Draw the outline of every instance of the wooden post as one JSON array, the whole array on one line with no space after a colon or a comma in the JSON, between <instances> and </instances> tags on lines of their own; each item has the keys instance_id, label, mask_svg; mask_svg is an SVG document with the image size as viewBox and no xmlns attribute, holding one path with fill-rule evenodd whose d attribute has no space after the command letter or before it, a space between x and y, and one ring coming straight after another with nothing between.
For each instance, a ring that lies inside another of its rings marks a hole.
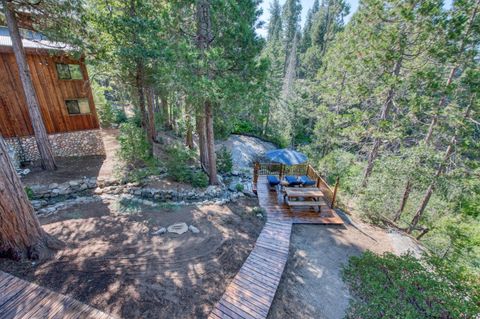
<instances>
[{"instance_id":1,"label":"wooden post","mask_svg":"<svg viewBox=\"0 0 480 319\"><path fill-rule=\"evenodd\" d=\"M253 183L256 184L257 184L258 180L259 167L259 163L257 162L255 162L254 165L254 170Z\"/></svg>"},{"instance_id":2,"label":"wooden post","mask_svg":"<svg viewBox=\"0 0 480 319\"><path fill-rule=\"evenodd\" d=\"M309 177L310 169L310 164L307 164L306 176Z\"/></svg>"},{"instance_id":3,"label":"wooden post","mask_svg":"<svg viewBox=\"0 0 480 319\"><path fill-rule=\"evenodd\" d=\"M332 199L331 208L334 209L335 205L336 198L339 184L339 177L337 177L335 185Z\"/></svg>"}]
</instances>

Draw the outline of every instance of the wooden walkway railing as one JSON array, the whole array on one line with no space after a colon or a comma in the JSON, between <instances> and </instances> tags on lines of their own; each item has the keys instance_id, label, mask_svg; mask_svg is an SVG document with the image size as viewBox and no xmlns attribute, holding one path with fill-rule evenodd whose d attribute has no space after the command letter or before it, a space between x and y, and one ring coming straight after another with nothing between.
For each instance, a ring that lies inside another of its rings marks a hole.
<instances>
[{"instance_id":1,"label":"wooden walkway railing","mask_svg":"<svg viewBox=\"0 0 480 319\"><path fill-rule=\"evenodd\" d=\"M339 180L338 178L333 189L310 164L303 164L288 166L276 163L263 163L255 162L254 167L253 183L257 184L259 176L272 175L283 177L288 175L301 176L307 176L316 182L316 186L323 192L324 196L331 208L335 207L337 193L339 184Z\"/></svg>"},{"instance_id":2,"label":"wooden walkway railing","mask_svg":"<svg viewBox=\"0 0 480 319\"><path fill-rule=\"evenodd\" d=\"M49 319L58 318L107 319L113 319L115 318L81 302L64 295L56 293L45 288L0 271L0 319L27 319L36 318Z\"/></svg>"}]
</instances>

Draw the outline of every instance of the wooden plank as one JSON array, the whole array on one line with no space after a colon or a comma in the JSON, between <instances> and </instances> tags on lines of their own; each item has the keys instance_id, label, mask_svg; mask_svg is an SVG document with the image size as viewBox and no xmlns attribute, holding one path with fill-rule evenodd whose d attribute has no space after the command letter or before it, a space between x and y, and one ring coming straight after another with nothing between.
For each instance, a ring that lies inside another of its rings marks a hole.
<instances>
[{"instance_id":1,"label":"wooden plank","mask_svg":"<svg viewBox=\"0 0 480 319\"><path fill-rule=\"evenodd\" d=\"M245 315L253 315L258 314L260 318L266 318L270 307L272 303L288 257L289 251L290 236L293 223L299 222L316 223L337 223L340 219L334 211L321 210L325 203L322 191L317 188L304 188L303 190L295 189L290 193L306 198L320 197L319 201L307 203L311 207L320 207L320 211L305 208L303 201L296 202L295 209L289 207L280 193L268 191L265 176L259 176L258 182L254 187L257 191L260 205L266 210L267 219L264 228L257 239L255 246L239 271L226 290L223 297L215 306L210 317L216 319L225 313L235 318L241 318ZM328 214L327 218L324 214Z\"/></svg>"},{"instance_id":2,"label":"wooden plank","mask_svg":"<svg viewBox=\"0 0 480 319\"><path fill-rule=\"evenodd\" d=\"M287 202L289 206L306 206L315 207L326 206L325 203L318 201L289 201L291 200L287 201Z\"/></svg>"},{"instance_id":3,"label":"wooden plank","mask_svg":"<svg viewBox=\"0 0 480 319\"><path fill-rule=\"evenodd\" d=\"M27 319L30 318L47 318L51 319L55 318L70 319L82 318L103 319L108 319L113 317L85 304L64 295L58 294L47 289L0 271L0 281L2 284L2 289L0 295L0 318L4 319L11 318Z\"/></svg>"}]
</instances>

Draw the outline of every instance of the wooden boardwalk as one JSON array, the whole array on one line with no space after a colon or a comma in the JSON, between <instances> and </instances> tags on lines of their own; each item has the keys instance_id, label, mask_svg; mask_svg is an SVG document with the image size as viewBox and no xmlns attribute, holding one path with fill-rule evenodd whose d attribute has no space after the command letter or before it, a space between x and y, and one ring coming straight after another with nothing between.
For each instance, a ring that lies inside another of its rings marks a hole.
<instances>
[{"instance_id":1,"label":"wooden boardwalk","mask_svg":"<svg viewBox=\"0 0 480 319\"><path fill-rule=\"evenodd\" d=\"M227 288L224 294L214 307L209 316L210 319L231 318L259 319L267 317L285 266L288 256L292 224L300 223L315 224L343 224L342 219L331 209L325 205L320 207L320 211L310 208L291 208L285 203L282 195L269 190L265 177L261 176L256 187L260 205L265 209L267 221L257 240L254 248L237 274Z\"/></svg>"},{"instance_id":2,"label":"wooden boardwalk","mask_svg":"<svg viewBox=\"0 0 480 319\"><path fill-rule=\"evenodd\" d=\"M0 271L0 319L26 318L57 319L112 319L115 318L67 296L53 292L45 288Z\"/></svg>"}]
</instances>

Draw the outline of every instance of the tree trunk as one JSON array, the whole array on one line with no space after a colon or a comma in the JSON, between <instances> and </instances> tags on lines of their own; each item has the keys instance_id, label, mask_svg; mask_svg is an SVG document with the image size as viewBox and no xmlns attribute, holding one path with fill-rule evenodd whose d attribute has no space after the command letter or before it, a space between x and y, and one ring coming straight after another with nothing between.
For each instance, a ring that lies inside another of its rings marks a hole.
<instances>
[{"instance_id":1,"label":"tree trunk","mask_svg":"<svg viewBox=\"0 0 480 319\"><path fill-rule=\"evenodd\" d=\"M4 8L7 23L11 38L12 45L20 77L28 108L29 115L32 125L38 150L40 155L42 168L48 170L54 170L57 168L51 146L41 114L38 101L37 96L32 83L31 76L17 23L14 11L10 8L10 4L5 0L1 0Z\"/></svg>"},{"instance_id":2,"label":"tree trunk","mask_svg":"<svg viewBox=\"0 0 480 319\"><path fill-rule=\"evenodd\" d=\"M214 140L213 120L212 103L208 98L204 100L202 107L199 110L201 114L203 108L204 117L201 117L198 124L199 130L201 160L206 160L209 178L209 183L212 185L218 184L216 164L216 158ZM204 68L198 71L200 76L205 75L211 80L211 74L206 51L209 47L210 43L213 39L211 32L210 4L208 0L198 0L196 9L197 17L197 47L200 53L200 60L203 61ZM203 139L200 133L203 133L204 137ZM202 152L202 144L203 148L203 155Z\"/></svg>"},{"instance_id":3,"label":"tree trunk","mask_svg":"<svg viewBox=\"0 0 480 319\"><path fill-rule=\"evenodd\" d=\"M453 150L453 146L455 145L457 136L456 137L456 133L451 139L445 152L445 154L433 178L431 183L427 189L423 199L411 222L407 232L410 233L415 229L425 210L432 195L435 188L436 183L438 179L441 175L443 171L447 161L451 154ZM470 111L474 103L476 98L475 94L472 95L470 103L467 108L464 115L463 119L467 119L470 115Z\"/></svg>"},{"instance_id":4,"label":"tree trunk","mask_svg":"<svg viewBox=\"0 0 480 319\"><path fill-rule=\"evenodd\" d=\"M13 165L10 160L4 139L0 135L0 255L18 260L24 258L40 260L50 257L53 251L62 247L62 243L49 235L43 230L37 218Z\"/></svg>"},{"instance_id":5,"label":"tree trunk","mask_svg":"<svg viewBox=\"0 0 480 319\"><path fill-rule=\"evenodd\" d=\"M185 142L186 146L190 149L192 149L194 148L192 126L190 111L188 105L188 103L185 103L185 113L186 131Z\"/></svg>"},{"instance_id":6,"label":"tree trunk","mask_svg":"<svg viewBox=\"0 0 480 319\"><path fill-rule=\"evenodd\" d=\"M403 212L409 197L412 187L412 185L410 179L408 179L406 184L405 189L400 206L399 210L396 213L393 219L394 222L396 222L400 219L401 215Z\"/></svg>"},{"instance_id":7,"label":"tree trunk","mask_svg":"<svg viewBox=\"0 0 480 319\"><path fill-rule=\"evenodd\" d=\"M138 106L141 116L141 124L145 131L148 131L148 119L146 110L145 105L145 101L144 78L144 69L143 62L139 59L137 60L136 75L136 84L138 99Z\"/></svg>"},{"instance_id":8,"label":"tree trunk","mask_svg":"<svg viewBox=\"0 0 480 319\"><path fill-rule=\"evenodd\" d=\"M214 137L213 116L212 107L211 102L207 100L205 103L206 127L207 145L208 162L209 164L208 168L209 172L209 181L210 185L215 185L219 184L217 175L216 158Z\"/></svg>"},{"instance_id":9,"label":"tree trunk","mask_svg":"<svg viewBox=\"0 0 480 319\"><path fill-rule=\"evenodd\" d=\"M168 130L172 129L172 127L170 121L170 115L169 110L168 99L163 91L162 93L161 91L160 98L162 106L162 112L164 120L164 126L166 130Z\"/></svg>"},{"instance_id":10,"label":"tree trunk","mask_svg":"<svg viewBox=\"0 0 480 319\"><path fill-rule=\"evenodd\" d=\"M466 40L471 31L479 9L480 4L480 0L477 0L476 4L469 19L468 25L464 35L461 41L459 52L460 57L458 58L460 61L461 55L462 57L466 46ZM432 118L427 134L424 140L425 144L429 144L431 140L433 133L434 128L438 121L438 115L439 114L435 113ZM453 66L450 72L446 84L446 89L450 86L453 80L456 71L460 68L460 64ZM447 96L443 95L439 102L438 109L439 110L447 104Z\"/></svg>"},{"instance_id":11,"label":"tree trunk","mask_svg":"<svg viewBox=\"0 0 480 319\"><path fill-rule=\"evenodd\" d=\"M375 137L373 146L368 158L367 166L365 170L362 183L362 187L366 187L368 183L368 179L370 176L373 169L374 163L378 155L378 152L381 145L381 137ZM393 100L395 93L395 89L392 85L388 91L385 101L381 110L380 117L380 121L383 121L387 119L390 110L393 104ZM396 62L392 74L393 76L398 77L402 66L403 59L401 56Z\"/></svg>"},{"instance_id":12,"label":"tree trunk","mask_svg":"<svg viewBox=\"0 0 480 319\"><path fill-rule=\"evenodd\" d=\"M200 110L199 114L197 114L196 119L196 123L197 133L199 137L199 143L200 161L203 168L207 173L208 171L208 162L207 151L206 127L206 123L204 114L200 114L204 111Z\"/></svg>"},{"instance_id":13,"label":"tree trunk","mask_svg":"<svg viewBox=\"0 0 480 319\"><path fill-rule=\"evenodd\" d=\"M149 139L152 144L155 142L156 138L155 118L154 107L154 94L153 90L150 86L147 90L147 97L148 117L148 135Z\"/></svg>"}]
</instances>

